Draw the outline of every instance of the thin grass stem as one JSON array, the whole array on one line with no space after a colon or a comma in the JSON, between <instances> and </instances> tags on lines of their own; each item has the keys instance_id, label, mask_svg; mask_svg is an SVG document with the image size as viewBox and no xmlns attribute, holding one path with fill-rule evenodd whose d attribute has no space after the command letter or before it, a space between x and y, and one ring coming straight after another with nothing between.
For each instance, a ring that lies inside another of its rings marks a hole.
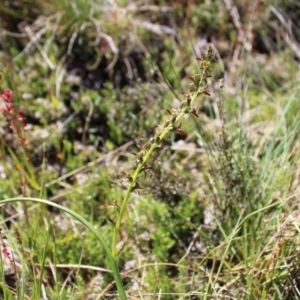
<instances>
[{"instance_id":1,"label":"thin grass stem","mask_svg":"<svg viewBox=\"0 0 300 300\"><path fill-rule=\"evenodd\" d=\"M127 298L119 270L117 263L115 259L112 255L110 250L107 244L103 238L93 226L93 225L84 218L72 210L70 209L50 201L44 199L24 197L18 197L16 198L11 198L3 200L0 200L0 205L10 203L22 201L22 202L27 201L35 202L45 204L56 208L69 214L76 219L90 231L94 234L102 246L107 256L110 263L113 274L119 295L121 300L127 300Z\"/></svg>"}]
</instances>

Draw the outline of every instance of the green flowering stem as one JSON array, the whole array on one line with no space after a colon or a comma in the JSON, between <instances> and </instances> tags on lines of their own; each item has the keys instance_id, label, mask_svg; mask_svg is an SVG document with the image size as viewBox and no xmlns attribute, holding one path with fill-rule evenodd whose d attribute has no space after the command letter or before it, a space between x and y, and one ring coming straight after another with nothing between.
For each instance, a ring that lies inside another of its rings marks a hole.
<instances>
[{"instance_id":1,"label":"green flowering stem","mask_svg":"<svg viewBox=\"0 0 300 300\"><path fill-rule=\"evenodd\" d=\"M133 175L127 176L129 183L118 214L114 229L112 244L112 255L115 259L118 254L117 245L121 224L127 205L130 195L133 190L141 188L137 180L141 172L146 170L146 163L154 151L155 150L162 147L162 143L166 135L170 132L182 132L180 128L176 126L185 114L192 114L198 117L196 110L192 105L197 97L203 94L210 95L207 91L207 78L210 77L210 62L214 55L214 54L210 47L206 55L198 60L200 60L200 68L202 71L202 75L198 74L190 78L193 82L191 85L191 92L185 95L185 100L182 101L180 106L177 110L170 112L171 118L166 121L162 128L157 132L155 132L154 137L147 143L151 145L149 149L143 148L141 152L137 154L136 167Z\"/></svg>"}]
</instances>

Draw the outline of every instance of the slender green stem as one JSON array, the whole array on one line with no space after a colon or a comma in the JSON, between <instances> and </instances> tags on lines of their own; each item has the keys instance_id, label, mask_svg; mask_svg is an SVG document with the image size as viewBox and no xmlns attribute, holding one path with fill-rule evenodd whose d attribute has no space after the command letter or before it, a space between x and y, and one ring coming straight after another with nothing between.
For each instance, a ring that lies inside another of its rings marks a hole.
<instances>
[{"instance_id":1,"label":"slender green stem","mask_svg":"<svg viewBox=\"0 0 300 300\"><path fill-rule=\"evenodd\" d=\"M21 201L28 201L42 203L56 208L69 214L79 221L82 224L95 235L98 240L106 253L109 260L115 281L119 295L121 300L127 300L127 297L125 291L120 274L117 263L104 239L97 231L94 226L81 216L75 212L65 207L47 200L37 198L17 197L18 198L13 198L2 200L0 200L0 205L2 204Z\"/></svg>"},{"instance_id":2,"label":"slender green stem","mask_svg":"<svg viewBox=\"0 0 300 300\"><path fill-rule=\"evenodd\" d=\"M139 162L133 174L130 178L129 184L122 202L115 226L114 231L112 243L112 254L115 259L118 253L117 248L117 244L122 221L127 205L131 192L133 191L136 185L138 177L149 158L151 156L155 149L161 146L163 140L167 134L175 129L175 125L181 120L183 116L191 111L191 106L197 97L202 94L206 92L206 87L200 88L205 83L208 76L209 68L209 60L203 61L203 71L200 77L199 81L196 85L196 91L190 94L188 98L190 102L182 105L174 114L174 117L172 121L169 121L168 125L164 126L160 133L156 134L156 137L152 143L150 148L144 153Z\"/></svg>"}]
</instances>

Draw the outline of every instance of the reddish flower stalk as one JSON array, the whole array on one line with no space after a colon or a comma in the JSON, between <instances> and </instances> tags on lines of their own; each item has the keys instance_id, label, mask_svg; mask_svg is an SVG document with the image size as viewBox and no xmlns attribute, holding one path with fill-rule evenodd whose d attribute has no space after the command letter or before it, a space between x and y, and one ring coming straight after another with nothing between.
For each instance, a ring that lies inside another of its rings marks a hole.
<instances>
[{"instance_id":1,"label":"reddish flower stalk","mask_svg":"<svg viewBox=\"0 0 300 300\"><path fill-rule=\"evenodd\" d=\"M17 137L19 141L19 145L25 148L28 144L28 142L26 139L25 133L26 121L24 114L22 110L17 110L16 111L14 102L13 93L11 90L7 90L3 92L2 92L0 96L0 112L4 117L9 127L12 131Z\"/></svg>"},{"instance_id":2,"label":"reddish flower stalk","mask_svg":"<svg viewBox=\"0 0 300 300\"><path fill-rule=\"evenodd\" d=\"M3 233L3 231L1 227L0 230L0 244L2 255L2 259L7 259L12 267L14 271L14 274L16 277L17 280L17 275L18 275L17 271L20 266L16 261L13 254L8 248L6 244L5 239L6 239Z\"/></svg>"},{"instance_id":3,"label":"reddish flower stalk","mask_svg":"<svg viewBox=\"0 0 300 300\"><path fill-rule=\"evenodd\" d=\"M28 140L26 138L26 119L24 115L23 110L16 109L14 100L13 93L9 88L3 92L0 92L0 114L2 114L5 119L8 126L12 131L13 135L17 138L19 148L26 159L28 161L26 153L26 148L28 144ZM25 196L26 192L26 180L25 169L26 168L22 167L22 195ZM2 75L0 69L0 88L2 83Z\"/></svg>"}]
</instances>

